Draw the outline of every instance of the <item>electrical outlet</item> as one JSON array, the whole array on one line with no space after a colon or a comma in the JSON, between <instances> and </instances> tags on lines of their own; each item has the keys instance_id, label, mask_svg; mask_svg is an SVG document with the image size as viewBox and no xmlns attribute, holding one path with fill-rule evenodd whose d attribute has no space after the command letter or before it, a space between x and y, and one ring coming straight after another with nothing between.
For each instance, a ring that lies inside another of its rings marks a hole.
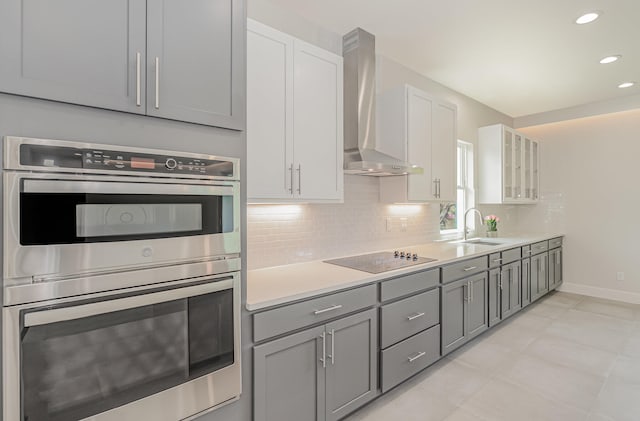
<instances>
[{"instance_id":1,"label":"electrical outlet","mask_svg":"<svg viewBox=\"0 0 640 421\"><path fill-rule=\"evenodd\" d=\"M404 217L400 218L400 225L402 233L407 231L408 222L408 218Z\"/></svg>"},{"instance_id":2,"label":"electrical outlet","mask_svg":"<svg viewBox=\"0 0 640 421\"><path fill-rule=\"evenodd\" d=\"M619 281L624 281L625 277L625 273L623 272L617 272L616 279Z\"/></svg>"}]
</instances>

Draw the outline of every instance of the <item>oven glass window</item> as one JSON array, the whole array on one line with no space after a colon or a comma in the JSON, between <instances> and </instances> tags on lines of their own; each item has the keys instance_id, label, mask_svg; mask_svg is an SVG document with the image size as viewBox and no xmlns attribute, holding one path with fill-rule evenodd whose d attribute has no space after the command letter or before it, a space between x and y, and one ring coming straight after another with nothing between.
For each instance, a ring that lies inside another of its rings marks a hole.
<instances>
[{"instance_id":1,"label":"oven glass window","mask_svg":"<svg viewBox=\"0 0 640 421\"><path fill-rule=\"evenodd\" d=\"M20 197L20 240L22 245L44 245L139 240L225 233L233 231L233 197L221 195L202 196L198 195L156 195L51 193L29 193L21 192Z\"/></svg>"},{"instance_id":2,"label":"oven glass window","mask_svg":"<svg viewBox=\"0 0 640 421\"><path fill-rule=\"evenodd\" d=\"M73 320L23 328L21 341L23 420L73 421L85 418L165 390L232 364L234 359L233 291L229 290Z\"/></svg>"}]
</instances>

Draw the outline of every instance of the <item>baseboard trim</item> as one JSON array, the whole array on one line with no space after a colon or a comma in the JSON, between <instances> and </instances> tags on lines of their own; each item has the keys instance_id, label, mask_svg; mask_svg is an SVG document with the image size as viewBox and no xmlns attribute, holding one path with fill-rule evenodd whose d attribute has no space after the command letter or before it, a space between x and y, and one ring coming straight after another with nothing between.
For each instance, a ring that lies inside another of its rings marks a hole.
<instances>
[{"instance_id":1,"label":"baseboard trim","mask_svg":"<svg viewBox=\"0 0 640 421\"><path fill-rule=\"evenodd\" d=\"M572 293L606 299L624 302L634 304L640 304L640 293L629 292L585 285L573 283L563 282L558 290L563 292Z\"/></svg>"}]
</instances>

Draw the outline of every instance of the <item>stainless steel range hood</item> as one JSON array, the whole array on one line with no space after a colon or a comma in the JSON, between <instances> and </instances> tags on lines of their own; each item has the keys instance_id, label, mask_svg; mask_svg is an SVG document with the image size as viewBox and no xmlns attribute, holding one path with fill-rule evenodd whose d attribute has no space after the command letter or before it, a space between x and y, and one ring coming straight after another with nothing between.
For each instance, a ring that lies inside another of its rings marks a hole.
<instances>
[{"instance_id":1,"label":"stainless steel range hood","mask_svg":"<svg viewBox=\"0 0 640 421\"><path fill-rule=\"evenodd\" d=\"M343 37L344 81L344 173L371 176L392 176L423 173L423 169L419 167L386 154L376 149L376 133L375 50L375 36L357 27Z\"/></svg>"}]
</instances>

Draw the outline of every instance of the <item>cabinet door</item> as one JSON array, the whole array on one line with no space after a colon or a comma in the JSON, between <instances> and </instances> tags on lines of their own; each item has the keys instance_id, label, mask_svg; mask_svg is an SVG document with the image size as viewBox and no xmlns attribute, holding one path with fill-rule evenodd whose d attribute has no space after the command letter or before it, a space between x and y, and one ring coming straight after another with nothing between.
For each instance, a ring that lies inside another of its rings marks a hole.
<instances>
[{"instance_id":1,"label":"cabinet door","mask_svg":"<svg viewBox=\"0 0 640 421\"><path fill-rule=\"evenodd\" d=\"M509 313L512 314L518 311L522 308L522 278L521 273L522 271L521 262L518 261L510 264L511 268L511 273L509 289Z\"/></svg>"},{"instance_id":2,"label":"cabinet door","mask_svg":"<svg viewBox=\"0 0 640 421\"><path fill-rule=\"evenodd\" d=\"M505 127L503 135L503 148L502 155L503 163L502 161L503 169L503 202L513 202L515 197L514 194L514 158L513 160L514 152L515 132Z\"/></svg>"},{"instance_id":3,"label":"cabinet door","mask_svg":"<svg viewBox=\"0 0 640 421\"><path fill-rule=\"evenodd\" d=\"M324 400L325 372L322 361L324 343L320 336L324 334L324 327L317 327L264 344L254 347L254 420L259 421L280 421L284 420L311 421L323 420L325 404Z\"/></svg>"},{"instance_id":4,"label":"cabinet door","mask_svg":"<svg viewBox=\"0 0 640 421\"><path fill-rule=\"evenodd\" d=\"M294 44L294 166L294 195L302 199L319 200L341 200L343 196L343 94L342 81L343 73L342 58L312 45L296 40Z\"/></svg>"},{"instance_id":5,"label":"cabinet door","mask_svg":"<svg viewBox=\"0 0 640 421\"><path fill-rule=\"evenodd\" d=\"M522 306L525 307L531 303L531 259L527 258L522 260L522 268L521 275L522 283L521 281L522 289Z\"/></svg>"},{"instance_id":6,"label":"cabinet door","mask_svg":"<svg viewBox=\"0 0 640 421\"><path fill-rule=\"evenodd\" d=\"M434 108L434 100L424 93L412 87L407 87L407 94L407 156L402 158L424 169L424 173L408 176L408 187L407 196L409 201L422 202L435 199L436 190L435 183L432 183L431 169L432 154L431 150L433 130L432 125L432 116Z\"/></svg>"},{"instance_id":7,"label":"cabinet door","mask_svg":"<svg viewBox=\"0 0 640 421\"><path fill-rule=\"evenodd\" d=\"M543 296L548 290L548 284L547 267L548 257L546 253L536 255L531 258L531 276L532 302Z\"/></svg>"},{"instance_id":8,"label":"cabinet door","mask_svg":"<svg viewBox=\"0 0 640 421\"><path fill-rule=\"evenodd\" d=\"M325 330L327 337L327 357L326 380L326 421L338 420L375 397L377 392L377 375L378 371L377 350L378 341L377 336L377 312L373 309L327 324Z\"/></svg>"},{"instance_id":9,"label":"cabinet door","mask_svg":"<svg viewBox=\"0 0 640 421\"><path fill-rule=\"evenodd\" d=\"M61 0L57 1L39 0L3 0L0 4L0 54L2 61L0 68L0 91L16 94L135 113L145 113L144 89L145 77L145 43L146 19L145 0Z\"/></svg>"},{"instance_id":10,"label":"cabinet door","mask_svg":"<svg viewBox=\"0 0 640 421\"><path fill-rule=\"evenodd\" d=\"M549 266L549 290L555 289L559 286L562 281L562 252L560 248L549 251L549 258L550 259Z\"/></svg>"},{"instance_id":11,"label":"cabinet door","mask_svg":"<svg viewBox=\"0 0 640 421\"><path fill-rule=\"evenodd\" d=\"M243 2L239 0L190 0L187 7L182 0L147 0L147 115L239 130L244 129L244 66L245 20Z\"/></svg>"},{"instance_id":12,"label":"cabinet door","mask_svg":"<svg viewBox=\"0 0 640 421\"><path fill-rule=\"evenodd\" d=\"M467 338L470 339L478 335L488 329L488 313L487 309L488 301L488 277L486 272L467 278L470 286L470 296L468 302Z\"/></svg>"},{"instance_id":13,"label":"cabinet door","mask_svg":"<svg viewBox=\"0 0 640 421\"><path fill-rule=\"evenodd\" d=\"M452 202L456 201L457 183L456 177L457 109L455 105L438 102L435 105L433 116L433 134L431 154L431 175L432 180L431 188L438 188L434 195L437 200Z\"/></svg>"},{"instance_id":14,"label":"cabinet door","mask_svg":"<svg viewBox=\"0 0 640 421\"><path fill-rule=\"evenodd\" d=\"M466 303L468 299L468 284L467 279L463 279L441 287L442 289L442 310L441 328L442 330L442 355L445 355L463 344L467 339L466 334L468 330L467 325L467 317L466 313L468 310Z\"/></svg>"},{"instance_id":15,"label":"cabinet door","mask_svg":"<svg viewBox=\"0 0 640 421\"><path fill-rule=\"evenodd\" d=\"M249 199L280 199L293 197L293 119L288 117L293 115L293 38L254 21L248 19L247 42L247 194Z\"/></svg>"},{"instance_id":16,"label":"cabinet door","mask_svg":"<svg viewBox=\"0 0 640 421\"><path fill-rule=\"evenodd\" d=\"M536 202L539 198L539 149L538 142L532 141L532 153L531 157L532 161L531 165L532 169L532 200Z\"/></svg>"},{"instance_id":17,"label":"cabinet door","mask_svg":"<svg viewBox=\"0 0 640 421\"><path fill-rule=\"evenodd\" d=\"M501 321L502 315L502 292L501 283L502 269L494 269L489 271L488 288L488 322L490 327L495 325Z\"/></svg>"}]
</instances>

